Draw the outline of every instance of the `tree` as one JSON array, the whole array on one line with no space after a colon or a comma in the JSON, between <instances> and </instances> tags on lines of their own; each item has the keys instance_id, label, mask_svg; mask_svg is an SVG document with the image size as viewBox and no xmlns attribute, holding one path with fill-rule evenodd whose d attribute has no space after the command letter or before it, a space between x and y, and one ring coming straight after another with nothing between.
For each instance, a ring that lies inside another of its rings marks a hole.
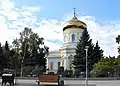
<instances>
[{"instance_id":1,"label":"tree","mask_svg":"<svg viewBox=\"0 0 120 86\"><path fill-rule=\"evenodd\" d=\"M1 45L1 42L0 45L0 70L2 70L3 65L4 61L3 54L3 49Z\"/></svg>"},{"instance_id":2,"label":"tree","mask_svg":"<svg viewBox=\"0 0 120 86\"><path fill-rule=\"evenodd\" d=\"M13 42L14 47L16 50L16 51L19 55L21 62L22 66L21 64L21 67L30 66L34 66L39 64L39 67L41 67L41 65L45 65L44 66L46 65L41 62L44 61L46 62L46 57L45 60L43 59L47 53L45 51L44 55L42 55L44 50L46 50L46 47L44 47L42 51L40 51L41 49L40 45L44 45L43 38L40 38L36 32L35 34L32 30L32 29L26 27L21 33L20 31L20 38L16 38Z\"/></svg>"},{"instance_id":3,"label":"tree","mask_svg":"<svg viewBox=\"0 0 120 86\"><path fill-rule=\"evenodd\" d=\"M4 46L3 49L3 53L4 63L3 67L5 68L9 68L10 66L9 67L10 55L10 50L8 42L6 41Z\"/></svg>"},{"instance_id":4,"label":"tree","mask_svg":"<svg viewBox=\"0 0 120 86\"><path fill-rule=\"evenodd\" d=\"M19 71L20 65L21 61L20 63L19 57L19 53L17 53L15 49L12 49L10 52L10 69L12 69L18 71Z\"/></svg>"},{"instance_id":5,"label":"tree","mask_svg":"<svg viewBox=\"0 0 120 86\"><path fill-rule=\"evenodd\" d=\"M15 38L17 39L14 39L12 43L14 45L12 46L13 48L16 52L17 53L19 53L20 49L20 46L19 39Z\"/></svg>"},{"instance_id":6,"label":"tree","mask_svg":"<svg viewBox=\"0 0 120 86\"><path fill-rule=\"evenodd\" d=\"M33 48L32 53L30 59L31 57L31 61L29 61L33 64L31 65L37 65L42 69L45 71L46 67L46 54L47 56L49 52L49 48L46 46L45 46L43 41L44 39L43 38L39 38L37 42L38 48L35 49L35 47ZM34 53L33 51L34 49ZM37 50L36 51L36 49L37 49Z\"/></svg>"},{"instance_id":7,"label":"tree","mask_svg":"<svg viewBox=\"0 0 120 86\"><path fill-rule=\"evenodd\" d=\"M116 36L116 43L120 44L120 35L119 34L117 38ZM120 57L120 45L118 46L118 50L119 56L117 57Z\"/></svg>"},{"instance_id":8,"label":"tree","mask_svg":"<svg viewBox=\"0 0 120 86\"><path fill-rule=\"evenodd\" d=\"M4 49L8 51L10 50L9 47L9 45L7 41L6 40Z\"/></svg>"},{"instance_id":9,"label":"tree","mask_svg":"<svg viewBox=\"0 0 120 86\"><path fill-rule=\"evenodd\" d=\"M115 72L117 72L116 69L120 67L120 58L117 58L109 56L110 57L102 58L101 59L98 63L95 63L92 71L92 75L97 77L97 76L101 77L100 76L106 77L104 76L114 76Z\"/></svg>"},{"instance_id":10,"label":"tree","mask_svg":"<svg viewBox=\"0 0 120 86\"><path fill-rule=\"evenodd\" d=\"M92 59L94 60L91 61L92 67L92 69L94 64L99 62L102 57L103 59L103 51L104 50L100 49L99 43L98 45L98 41L97 41L95 46L93 50L93 56L92 54L93 58Z\"/></svg>"},{"instance_id":11,"label":"tree","mask_svg":"<svg viewBox=\"0 0 120 86\"><path fill-rule=\"evenodd\" d=\"M3 50L0 42L0 59L2 58ZM3 60L0 60L1 61ZM2 62L0 62L0 63L1 63Z\"/></svg>"},{"instance_id":12,"label":"tree","mask_svg":"<svg viewBox=\"0 0 120 86\"><path fill-rule=\"evenodd\" d=\"M100 48L98 44L98 41L94 47L94 44L92 43L92 39L90 39L90 37L88 33L87 28L85 28L80 39L79 40L79 41L75 50L76 50L76 53L74 57L73 64L76 71L76 69L82 72L85 72L86 68L85 70L86 66L86 58L85 47L88 46L89 46L88 50L87 54L88 52L88 57L87 55L88 59L88 65L87 63L88 67L88 72L89 72L93 69L93 65L99 61L102 57L103 56L103 52Z\"/></svg>"},{"instance_id":13,"label":"tree","mask_svg":"<svg viewBox=\"0 0 120 86\"><path fill-rule=\"evenodd\" d=\"M85 71L85 60L86 62L85 58L86 60L85 55L86 57L85 52L85 46L89 46L88 53L88 57L89 55L88 60L88 64L91 65L92 58L92 54L94 45L92 43L92 39L90 39L90 37L88 33L87 28L85 28L79 41L77 45L75 51L76 49L76 55L74 57L73 64L75 67L74 66L75 70L84 71ZM89 68L90 70L90 65Z\"/></svg>"},{"instance_id":14,"label":"tree","mask_svg":"<svg viewBox=\"0 0 120 86\"><path fill-rule=\"evenodd\" d=\"M26 27L27 28L23 28L25 29L21 32L20 31L20 35L19 42L21 46L20 47L22 54L23 59L22 57L23 61L27 59L28 59L29 55L28 57L28 53L31 51L30 46L30 41L29 43L30 39L30 35L32 35L33 34L32 29L30 29Z\"/></svg>"},{"instance_id":15,"label":"tree","mask_svg":"<svg viewBox=\"0 0 120 86\"><path fill-rule=\"evenodd\" d=\"M21 62L22 66L26 65L28 63L30 55L32 43L31 45L30 40L30 36L33 34L32 29L25 27L23 31L21 32L20 33L20 38L18 38L14 39L12 43L13 45L13 49L15 50L16 54L15 53L16 59L18 56L18 58Z\"/></svg>"}]
</instances>

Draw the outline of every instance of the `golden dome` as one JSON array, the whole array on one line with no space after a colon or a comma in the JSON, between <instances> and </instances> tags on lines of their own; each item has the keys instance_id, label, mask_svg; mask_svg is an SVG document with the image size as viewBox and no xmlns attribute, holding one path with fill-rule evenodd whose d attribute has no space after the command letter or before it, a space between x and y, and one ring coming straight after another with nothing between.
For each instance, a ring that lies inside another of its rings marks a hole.
<instances>
[{"instance_id":1,"label":"golden dome","mask_svg":"<svg viewBox=\"0 0 120 86\"><path fill-rule=\"evenodd\" d=\"M76 16L75 9L74 12L74 17L70 20L64 24L63 31L69 28L78 28L82 29L87 28L87 25L83 22L79 20L78 19Z\"/></svg>"}]
</instances>

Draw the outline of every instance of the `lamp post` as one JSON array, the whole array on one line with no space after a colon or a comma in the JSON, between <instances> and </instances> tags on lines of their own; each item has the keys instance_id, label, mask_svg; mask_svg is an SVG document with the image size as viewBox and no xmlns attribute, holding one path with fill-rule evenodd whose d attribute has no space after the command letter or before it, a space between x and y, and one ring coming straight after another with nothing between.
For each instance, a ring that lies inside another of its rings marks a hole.
<instances>
[{"instance_id":1,"label":"lamp post","mask_svg":"<svg viewBox=\"0 0 120 86\"><path fill-rule=\"evenodd\" d=\"M88 86L88 76L87 78L88 74L88 68L87 70L88 66L87 68L88 64L88 57L87 59L88 55L88 50L89 46L85 46L86 56L86 75L85 82L85 86Z\"/></svg>"},{"instance_id":2,"label":"lamp post","mask_svg":"<svg viewBox=\"0 0 120 86\"><path fill-rule=\"evenodd\" d=\"M22 55L22 53L21 49L19 53L21 60L21 64L20 75L22 78L23 74L23 63L24 57L22 57L21 53Z\"/></svg>"},{"instance_id":3,"label":"lamp post","mask_svg":"<svg viewBox=\"0 0 120 86\"><path fill-rule=\"evenodd\" d=\"M21 62L20 74L20 76L22 76L23 70L23 57L21 55L22 51L20 49L19 54L19 55Z\"/></svg>"}]
</instances>

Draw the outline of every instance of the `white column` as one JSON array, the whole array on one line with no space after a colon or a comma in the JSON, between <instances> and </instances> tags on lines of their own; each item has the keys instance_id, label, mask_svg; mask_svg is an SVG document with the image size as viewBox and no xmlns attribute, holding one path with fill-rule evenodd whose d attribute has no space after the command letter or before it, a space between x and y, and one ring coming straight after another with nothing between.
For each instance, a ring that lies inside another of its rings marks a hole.
<instances>
[{"instance_id":1,"label":"white column","mask_svg":"<svg viewBox=\"0 0 120 86\"><path fill-rule=\"evenodd\" d=\"M88 86L88 57L87 59L88 55L88 50L89 46L85 46L86 54L86 75L85 82L85 86Z\"/></svg>"},{"instance_id":2,"label":"white column","mask_svg":"<svg viewBox=\"0 0 120 86\"><path fill-rule=\"evenodd\" d=\"M48 64L49 66L49 62L47 57L46 61L47 60L46 68L48 69L49 68Z\"/></svg>"},{"instance_id":3,"label":"white column","mask_svg":"<svg viewBox=\"0 0 120 86\"><path fill-rule=\"evenodd\" d=\"M62 56L61 59L60 66L65 66L63 64L64 56Z\"/></svg>"},{"instance_id":4,"label":"white column","mask_svg":"<svg viewBox=\"0 0 120 86\"><path fill-rule=\"evenodd\" d=\"M66 57L66 69L70 68L69 67L68 54Z\"/></svg>"},{"instance_id":5,"label":"white column","mask_svg":"<svg viewBox=\"0 0 120 86\"><path fill-rule=\"evenodd\" d=\"M60 66L62 66L62 59L61 57Z\"/></svg>"}]
</instances>

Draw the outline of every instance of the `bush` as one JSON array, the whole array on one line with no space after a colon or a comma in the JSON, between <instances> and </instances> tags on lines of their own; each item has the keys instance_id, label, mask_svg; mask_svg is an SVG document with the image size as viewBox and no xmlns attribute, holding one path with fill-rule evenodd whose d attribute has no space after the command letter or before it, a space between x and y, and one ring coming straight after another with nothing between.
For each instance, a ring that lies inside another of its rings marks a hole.
<instances>
[{"instance_id":1,"label":"bush","mask_svg":"<svg viewBox=\"0 0 120 86\"><path fill-rule=\"evenodd\" d=\"M75 70L74 73L74 77L80 77L80 75L81 75L79 70Z\"/></svg>"},{"instance_id":2,"label":"bush","mask_svg":"<svg viewBox=\"0 0 120 86\"><path fill-rule=\"evenodd\" d=\"M33 70L31 66L25 66L23 70L23 76L25 76L30 75L30 74L32 71Z\"/></svg>"},{"instance_id":3,"label":"bush","mask_svg":"<svg viewBox=\"0 0 120 86\"><path fill-rule=\"evenodd\" d=\"M20 77L20 72L17 72L16 75L16 77Z\"/></svg>"},{"instance_id":4,"label":"bush","mask_svg":"<svg viewBox=\"0 0 120 86\"><path fill-rule=\"evenodd\" d=\"M71 70L65 70L64 72L64 76L67 77L72 77L73 73L73 71Z\"/></svg>"},{"instance_id":5,"label":"bush","mask_svg":"<svg viewBox=\"0 0 120 86\"><path fill-rule=\"evenodd\" d=\"M115 72L114 70L116 69L113 68L106 68L100 71L96 71L94 70L90 73L92 73L92 77L113 77Z\"/></svg>"},{"instance_id":6,"label":"bush","mask_svg":"<svg viewBox=\"0 0 120 86\"><path fill-rule=\"evenodd\" d=\"M74 72L74 77L85 77L85 72L84 72L77 70L75 71Z\"/></svg>"}]
</instances>

